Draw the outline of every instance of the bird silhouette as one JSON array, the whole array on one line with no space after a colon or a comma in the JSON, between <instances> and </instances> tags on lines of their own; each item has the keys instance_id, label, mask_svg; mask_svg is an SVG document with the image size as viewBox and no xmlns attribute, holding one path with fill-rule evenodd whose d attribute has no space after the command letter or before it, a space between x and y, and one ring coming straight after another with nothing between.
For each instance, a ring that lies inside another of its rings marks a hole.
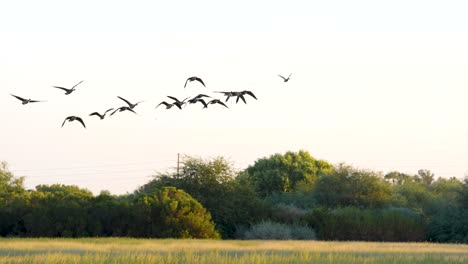
<instances>
[{"instance_id":1,"label":"bird silhouette","mask_svg":"<svg viewBox=\"0 0 468 264\"><path fill-rule=\"evenodd\" d=\"M258 100L254 94L250 91L245 90L241 92L238 92L237 95L236 103L240 100L238 99L242 99L245 104L246 104L246 99L245 101L244 95L246 95L246 94L251 96L255 99Z\"/></svg>"},{"instance_id":2,"label":"bird silhouette","mask_svg":"<svg viewBox=\"0 0 468 264\"><path fill-rule=\"evenodd\" d=\"M190 77L187 79L185 84L184 87L185 88L188 82L197 81L201 83L204 87L206 87L202 79L198 77L194 76L192 77Z\"/></svg>"},{"instance_id":3,"label":"bird silhouette","mask_svg":"<svg viewBox=\"0 0 468 264\"><path fill-rule=\"evenodd\" d=\"M145 101L140 101L134 104L131 103L127 100L119 96L117 96L117 97L127 103L130 108L132 109L136 107L139 103L143 102Z\"/></svg>"},{"instance_id":4,"label":"bird silhouette","mask_svg":"<svg viewBox=\"0 0 468 264\"><path fill-rule=\"evenodd\" d=\"M165 105L166 107L166 109L171 109L174 105L175 104L170 104L164 101L160 103L154 108L157 108L161 105ZM179 108L181 109L180 106Z\"/></svg>"},{"instance_id":5,"label":"bird silhouette","mask_svg":"<svg viewBox=\"0 0 468 264\"><path fill-rule=\"evenodd\" d=\"M22 104L25 105L29 103L41 102L45 102L46 101L41 101L29 99L25 99L21 97L11 94L9 95L11 95L21 101L22 101Z\"/></svg>"},{"instance_id":6,"label":"bird silhouette","mask_svg":"<svg viewBox=\"0 0 468 264\"><path fill-rule=\"evenodd\" d=\"M203 108L207 108L209 104L220 104L226 107L226 108L230 108L228 106L223 103L223 102L218 99L214 99L210 101L209 101L205 107Z\"/></svg>"},{"instance_id":7,"label":"bird silhouette","mask_svg":"<svg viewBox=\"0 0 468 264\"><path fill-rule=\"evenodd\" d=\"M97 112L92 112L94 113L89 114L89 116L93 116L94 115L100 117L100 118L102 121L105 117L107 113L108 112L114 110L114 108L111 108L107 110L102 115Z\"/></svg>"},{"instance_id":8,"label":"bird silhouette","mask_svg":"<svg viewBox=\"0 0 468 264\"><path fill-rule=\"evenodd\" d=\"M178 99L172 96L166 96L169 98L175 101L175 102L172 104L176 106L180 109L182 109L182 107L185 103L185 101L190 97L188 97L181 101Z\"/></svg>"},{"instance_id":9,"label":"bird silhouette","mask_svg":"<svg viewBox=\"0 0 468 264\"><path fill-rule=\"evenodd\" d=\"M234 91L227 92L217 91L217 93L224 93L222 94L226 96L226 98L225 102L227 102L230 98L231 97L238 96L238 92L232 92Z\"/></svg>"},{"instance_id":10,"label":"bird silhouette","mask_svg":"<svg viewBox=\"0 0 468 264\"><path fill-rule=\"evenodd\" d=\"M84 81L82 80L71 88L69 88L71 89L57 86L52 86L55 88L60 89L65 91L65 95L69 95L70 94L77 89L74 88L76 87Z\"/></svg>"},{"instance_id":11,"label":"bird silhouette","mask_svg":"<svg viewBox=\"0 0 468 264\"><path fill-rule=\"evenodd\" d=\"M135 113L133 114L137 114L132 108L125 106L121 106L123 107L120 107L116 109L110 114L111 116L115 114L117 112L129 111Z\"/></svg>"},{"instance_id":12,"label":"bird silhouette","mask_svg":"<svg viewBox=\"0 0 468 264\"><path fill-rule=\"evenodd\" d=\"M288 78L283 77L282 75L277 75L280 77L285 81L283 82L288 82L292 74L292 72L288 77Z\"/></svg>"},{"instance_id":13,"label":"bird silhouette","mask_svg":"<svg viewBox=\"0 0 468 264\"><path fill-rule=\"evenodd\" d=\"M201 98L193 98L189 100L188 99L187 103L192 104L194 104L198 102L202 103L205 109L207 107L207 103Z\"/></svg>"},{"instance_id":14,"label":"bird silhouette","mask_svg":"<svg viewBox=\"0 0 468 264\"><path fill-rule=\"evenodd\" d=\"M81 117L75 116L70 116L66 117L62 124L62 128L66 122L67 121L71 122L73 121L77 121L79 122L84 126L82 127L86 128L86 126L84 122Z\"/></svg>"}]
</instances>

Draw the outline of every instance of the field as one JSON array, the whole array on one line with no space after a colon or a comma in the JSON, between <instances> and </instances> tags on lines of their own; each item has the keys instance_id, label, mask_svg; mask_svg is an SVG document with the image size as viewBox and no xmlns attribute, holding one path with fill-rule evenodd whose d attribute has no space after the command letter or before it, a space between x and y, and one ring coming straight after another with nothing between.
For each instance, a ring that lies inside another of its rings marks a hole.
<instances>
[{"instance_id":1,"label":"field","mask_svg":"<svg viewBox=\"0 0 468 264\"><path fill-rule=\"evenodd\" d=\"M47 239L0 239L0 263L246 263L348 263L468 263L468 245L417 243L390 243L344 242L290 241L232 241L210 240L176 240L168 239L164 240L142 239L112 238L62 239Z\"/></svg>"}]
</instances>

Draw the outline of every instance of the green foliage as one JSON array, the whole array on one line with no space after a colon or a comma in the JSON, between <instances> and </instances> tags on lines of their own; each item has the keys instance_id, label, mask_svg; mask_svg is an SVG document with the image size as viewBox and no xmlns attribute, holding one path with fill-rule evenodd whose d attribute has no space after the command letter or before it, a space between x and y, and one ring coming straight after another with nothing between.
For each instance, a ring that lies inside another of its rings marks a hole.
<instances>
[{"instance_id":1,"label":"green foliage","mask_svg":"<svg viewBox=\"0 0 468 264\"><path fill-rule=\"evenodd\" d=\"M381 175L372 171L362 170L356 169L350 166L341 164L333 170L319 177L314 190L316 196L317 202L323 206L329 207L346 206L375 207L382 207L390 203L391 195L391 188L388 182L385 181Z\"/></svg>"},{"instance_id":2,"label":"green foliage","mask_svg":"<svg viewBox=\"0 0 468 264\"><path fill-rule=\"evenodd\" d=\"M430 217L428 228L428 238L430 241L446 243L468 243L468 209L459 207L449 206L444 205L444 206L438 208L434 215Z\"/></svg>"},{"instance_id":3,"label":"green foliage","mask_svg":"<svg viewBox=\"0 0 468 264\"><path fill-rule=\"evenodd\" d=\"M139 194L151 193L163 187L168 187L173 186L183 190L189 194L206 207L211 214L218 230L219 230L224 238L233 238L238 225L248 226L253 223L257 222L266 217L269 211L267 206L257 197L249 181L242 175L236 178L236 174L231 164L221 157L210 160L204 160L191 157L185 157L179 175L175 174L168 174L160 175L155 179L140 188L136 193Z\"/></svg>"},{"instance_id":4,"label":"green foliage","mask_svg":"<svg viewBox=\"0 0 468 264\"><path fill-rule=\"evenodd\" d=\"M262 158L257 160L254 165L248 167L246 171L257 193L262 197L276 193L285 192L293 192L299 185L302 190L312 189L318 177L321 173L325 173L331 171L333 166L325 161L314 159L307 151L301 150L298 152L287 152L283 155L278 153L267 158Z\"/></svg>"},{"instance_id":5,"label":"green foliage","mask_svg":"<svg viewBox=\"0 0 468 264\"><path fill-rule=\"evenodd\" d=\"M376 241L424 241L425 237L425 226L422 218L418 215L410 210L402 208L372 209L361 209L354 207L346 207L332 210L321 208L316 209L307 214L305 218L308 225L318 231L319 238L326 240L353 240Z\"/></svg>"},{"instance_id":6,"label":"green foliage","mask_svg":"<svg viewBox=\"0 0 468 264\"><path fill-rule=\"evenodd\" d=\"M306 214L306 211L295 206L294 205L278 204L273 208L272 219L278 222L288 224L297 224L301 222Z\"/></svg>"},{"instance_id":7,"label":"green foliage","mask_svg":"<svg viewBox=\"0 0 468 264\"><path fill-rule=\"evenodd\" d=\"M263 222L253 225L249 230L244 233L243 238L249 240L253 239L258 240L258 239L265 240L316 240L315 232L310 228L306 226L294 225L290 225L268 221L263 221Z\"/></svg>"}]
</instances>

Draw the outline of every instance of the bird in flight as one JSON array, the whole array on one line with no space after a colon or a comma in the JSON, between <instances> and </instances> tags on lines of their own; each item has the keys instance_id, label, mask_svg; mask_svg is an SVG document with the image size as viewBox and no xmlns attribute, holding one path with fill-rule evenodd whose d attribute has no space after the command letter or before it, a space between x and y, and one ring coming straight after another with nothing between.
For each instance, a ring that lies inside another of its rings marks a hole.
<instances>
[{"instance_id":1,"label":"bird in flight","mask_svg":"<svg viewBox=\"0 0 468 264\"><path fill-rule=\"evenodd\" d=\"M217 91L217 93L223 93L224 97L225 95L226 97L225 103L226 102L230 99L230 97L238 96L238 92L234 92L230 91L231 92L225 92Z\"/></svg>"},{"instance_id":2,"label":"bird in flight","mask_svg":"<svg viewBox=\"0 0 468 264\"><path fill-rule=\"evenodd\" d=\"M280 77L285 81L283 82L288 82L292 74L292 73L286 78L281 75L277 75Z\"/></svg>"},{"instance_id":3,"label":"bird in flight","mask_svg":"<svg viewBox=\"0 0 468 264\"><path fill-rule=\"evenodd\" d=\"M71 88L67 88L56 86L54 86L52 87L60 89L64 90L66 95L70 94L77 89L74 88L76 87L84 81L82 80Z\"/></svg>"},{"instance_id":4,"label":"bird in flight","mask_svg":"<svg viewBox=\"0 0 468 264\"><path fill-rule=\"evenodd\" d=\"M135 113L133 114L137 114L132 108L125 106L121 106L123 107L120 107L116 109L110 114L111 116L115 114L117 112L129 111Z\"/></svg>"},{"instance_id":5,"label":"bird in flight","mask_svg":"<svg viewBox=\"0 0 468 264\"><path fill-rule=\"evenodd\" d=\"M185 88L188 82L197 81L201 83L204 87L206 87L202 79L198 77L194 76L195 77L190 77L187 79L185 84L184 87Z\"/></svg>"},{"instance_id":6,"label":"bird in flight","mask_svg":"<svg viewBox=\"0 0 468 264\"><path fill-rule=\"evenodd\" d=\"M160 106L162 104L166 106L166 109L171 109L174 105L175 104L170 104L164 101L163 101L154 108L156 108ZM179 108L181 109L180 106Z\"/></svg>"},{"instance_id":7,"label":"bird in flight","mask_svg":"<svg viewBox=\"0 0 468 264\"><path fill-rule=\"evenodd\" d=\"M140 103L145 101L140 101L134 104L131 103L127 100L119 96L117 96L117 97L127 103L132 110L134 108Z\"/></svg>"},{"instance_id":8,"label":"bird in flight","mask_svg":"<svg viewBox=\"0 0 468 264\"><path fill-rule=\"evenodd\" d=\"M220 104L226 107L226 108L230 108L228 106L223 103L223 102L218 99L214 99L210 101L209 101L205 107L203 108L207 108L209 104Z\"/></svg>"},{"instance_id":9,"label":"bird in flight","mask_svg":"<svg viewBox=\"0 0 468 264\"><path fill-rule=\"evenodd\" d=\"M207 107L207 103L201 98L195 98L197 97L193 98L187 101L187 103L192 104L194 104L198 102L202 103L205 109Z\"/></svg>"},{"instance_id":10,"label":"bird in flight","mask_svg":"<svg viewBox=\"0 0 468 264\"><path fill-rule=\"evenodd\" d=\"M176 106L180 109L182 109L182 107L185 103L185 101L190 97L188 97L181 101L178 99L172 96L166 96L169 98L175 101L175 102L172 104Z\"/></svg>"},{"instance_id":11,"label":"bird in flight","mask_svg":"<svg viewBox=\"0 0 468 264\"><path fill-rule=\"evenodd\" d=\"M86 127L86 126L83 120L82 119L82 118L75 116L68 116L68 118L67 116L62 124L62 128L66 122L66 121L73 122L71 121L76 121L80 122L83 126L85 129Z\"/></svg>"},{"instance_id":12,"label":"bird in flight","mask_svg":"<svg viewBox=\"0 0 468 264\"><path fill-rule=\"evenodd\" d=\"M11 94L9 95L11 95L21 101L22 101L22 104L25 105L29 103L41 102L45 102L46 101L41 101L29 99L25 99L21 97Z\"/></svg>"},{"instance_id":13,"label":"bird in flight","mask_svg":"<svg viewBox=\"0 0 468 264\"><path fill-rule=\"evenodd\" d=\"M105 117L107 113L108 112L114 110L114 108L111 108L107 110L102 115L97 112L94 112L89 115L89 116L93 116L94 115L100 117L100 118L102 121Z\"/></svg>"},{"instance_id":14,"label":"bird in flight","mask_svg":"<svg viewBox=\"0 0 468 264\"><path fill-rule=\"evenodd\" d=\"M250 91L245 90L241 92L238 92L237 95L236 103L240 100L238 99L242 99L242 100L246 105L246 99L245 101L244 95L246 95L246 94L251 96L255 99L258 100L254 94Z\"/></svg>"}]
</instances>

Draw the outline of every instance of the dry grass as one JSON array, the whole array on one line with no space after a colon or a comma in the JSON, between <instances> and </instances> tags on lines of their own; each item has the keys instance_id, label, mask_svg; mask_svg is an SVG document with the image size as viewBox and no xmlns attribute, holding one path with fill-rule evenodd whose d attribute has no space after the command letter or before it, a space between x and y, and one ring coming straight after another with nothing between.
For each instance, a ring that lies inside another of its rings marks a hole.
<instances>
[{"instance_id":1,"label":"dry grass","mask_svg":"<svg viewBox=\"0 0 468 264\"><path fill-rule=\"evenodd\" d=\"M372 263L468 263L468 245L420 243L382 243L360 242L329 242L307 241L232 241L210 240L162 240L115 238L88 238L84 239L0 239L0 263L243 263Z\"/></svg>"}]
</instances>

